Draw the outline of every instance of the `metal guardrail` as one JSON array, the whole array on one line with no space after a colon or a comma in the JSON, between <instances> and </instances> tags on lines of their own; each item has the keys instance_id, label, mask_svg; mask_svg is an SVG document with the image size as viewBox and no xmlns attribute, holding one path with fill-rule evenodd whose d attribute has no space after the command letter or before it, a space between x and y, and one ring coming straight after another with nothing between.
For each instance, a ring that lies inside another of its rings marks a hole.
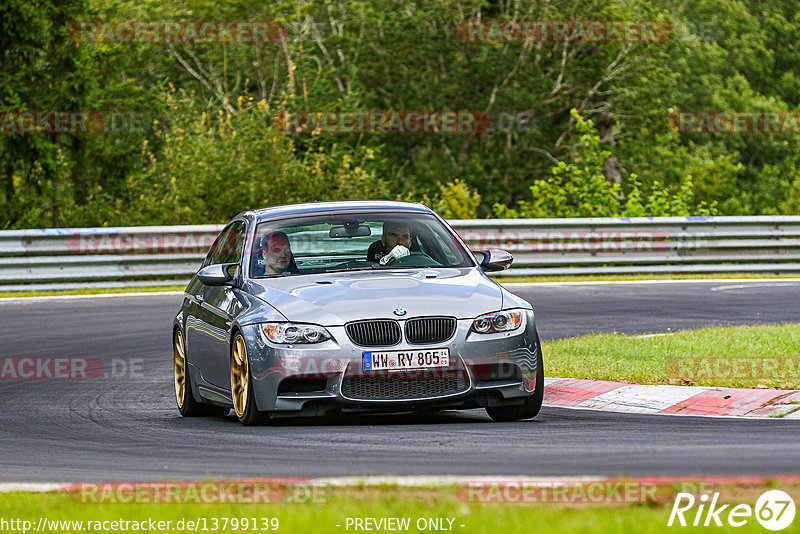
<instances>
[{"instance_id":1,"label":"metal guardrail","mask_svg":"<svg viewBox=\"0 0 800 534\"><path fill-rule=\"evenodd\" d=\"M47 229L0 231L0 289L25 289L25 285L47 283L47 289L58 287L91 287L100 282L116 281L120 287L126 282L139 280L174 281L181 284L195 272L223 225Z\"/></svg>"},{"instance_id":2,"label":"metal guardrail","mask_svg":"<svg viewBox=\"0 0 800 534\"><path fill-rule=\"evenodd\" d=\"M747 272L776 273L800 272L800 216L752 216L748 217L668 217L487 220L454 221L454 226L471 248L505 248L515 255L514 267L501 275L643 274L652 273L724 273Z\"/></svg>"},{"instance_id":3,"label":"metal guardrail","mask_svg":"<svg viewBox=\"0 0 800 534\"><path fill-rule=\"evenodd\" d=\"M800 216L758 216L754 217L696 217L454 220L449 222L472 249L503 248L515 255L513 268L497 276L521 275L619 274L638 273L732 273L737 272L800 273ZM0 231L0 290L71 287L104 287L148 284L183 283L197 268L223 225L50 229Z\"/></svg>"}]
</instances>

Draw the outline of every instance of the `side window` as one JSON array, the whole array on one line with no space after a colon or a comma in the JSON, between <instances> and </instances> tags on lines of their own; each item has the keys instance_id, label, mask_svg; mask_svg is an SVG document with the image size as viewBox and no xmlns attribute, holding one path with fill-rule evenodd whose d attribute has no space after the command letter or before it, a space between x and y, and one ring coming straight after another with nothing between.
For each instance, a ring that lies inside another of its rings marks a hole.
<instances>
[{"instance_id":1,"label":"side window","mask_svg":"<svg viewBox=\"0 0 800 534\"><path fill-rule=\"evenodd\" d=\"M224 240L218 257L214 263L237 263L241 260L246 232L246 224L240 220L231 225L231 228Z\"/></svg>"},{"instance_id":2,"label":"side window","mask_svg":"<svg viewBox=\"0 0 800 534\"><path fill-rule=\"evenodd\" d=\"M220 263L216 260L219 258L222 245L223 244L228 233L232 226L233 225L229 225L222 230L212 245L209 251L203 264L203 267L217 263Z\"/></svg>"}]
</instances>

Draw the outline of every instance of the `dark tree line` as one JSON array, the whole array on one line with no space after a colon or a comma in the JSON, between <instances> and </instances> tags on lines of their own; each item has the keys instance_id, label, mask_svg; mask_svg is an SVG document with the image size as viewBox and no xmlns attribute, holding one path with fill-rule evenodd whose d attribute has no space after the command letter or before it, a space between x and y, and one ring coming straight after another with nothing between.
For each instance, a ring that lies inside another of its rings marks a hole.
<instances>
[{"instance_id":1,"label":"dark tree line","mask_svg":"<svg viewBox=\"0 0 800 534\"><path fill-rule=\"evenodd\" d=\"M792 0L635 0L490 2L328 1L314 3L237 1L7 0L0 5L0 110L6 113L0 143L0 228L221 222L242 209L299 201L353 198L393 198L429 202L449 216L544 216L637 213L800 214L800 153L797 134L734 133L730 134L683 133L670 128L670 116L681 110L792 111L799 109L800 15ZM274 119L283 112L328 112L356 110L468 110L506 121L484 132L440 134L344 132L286 133ZM259 43L78 43L69 29L75 21L174 21L277 21L287 30L284 41ZM669 21L670 35L655 41L576 42L572 41L464 42L463 20L614 20ZM95 111L107 120L100 132L13 133L11 121L19 111Z\"/></svg>"}]
</instances>

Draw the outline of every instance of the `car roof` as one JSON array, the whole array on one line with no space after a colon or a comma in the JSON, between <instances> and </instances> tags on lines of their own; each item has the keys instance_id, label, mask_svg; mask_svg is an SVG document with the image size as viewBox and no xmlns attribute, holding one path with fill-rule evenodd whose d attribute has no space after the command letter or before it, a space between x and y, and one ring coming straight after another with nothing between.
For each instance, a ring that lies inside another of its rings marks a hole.
<instances>
[{"instance_id":1,"label":"car roof","mask_svg":"<svg viewBox=\"0 0 800 534\"><path fill-rule=\"evenodd\" d=\"M269 219L298 215L306 215L328 213L336 213L371 210L401 211L423 213L434 213L423 204L392 201L378 201L368 200L366 201L350 201L318 202L269 207L250 211L241 215L252 215L258 222Z\"/></svg>"}]
</instances>

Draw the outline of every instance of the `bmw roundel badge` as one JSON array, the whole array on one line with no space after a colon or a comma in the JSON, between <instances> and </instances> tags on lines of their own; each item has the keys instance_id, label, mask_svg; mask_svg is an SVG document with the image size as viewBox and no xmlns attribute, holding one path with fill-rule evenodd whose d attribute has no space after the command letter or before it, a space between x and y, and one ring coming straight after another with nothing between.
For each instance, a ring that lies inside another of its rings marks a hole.
<instances>
[{"instance_id":1,"label":"bmw roundel badge","mask_svg":"<svg viewBox=\"0 0 800 534\"><path fill-rule=\"evenodd\" d=\"M398 308L394 310L393 313L398 316L403 316L407 314L406 310L401 308Z\"/></svg>"}]
</instances>

